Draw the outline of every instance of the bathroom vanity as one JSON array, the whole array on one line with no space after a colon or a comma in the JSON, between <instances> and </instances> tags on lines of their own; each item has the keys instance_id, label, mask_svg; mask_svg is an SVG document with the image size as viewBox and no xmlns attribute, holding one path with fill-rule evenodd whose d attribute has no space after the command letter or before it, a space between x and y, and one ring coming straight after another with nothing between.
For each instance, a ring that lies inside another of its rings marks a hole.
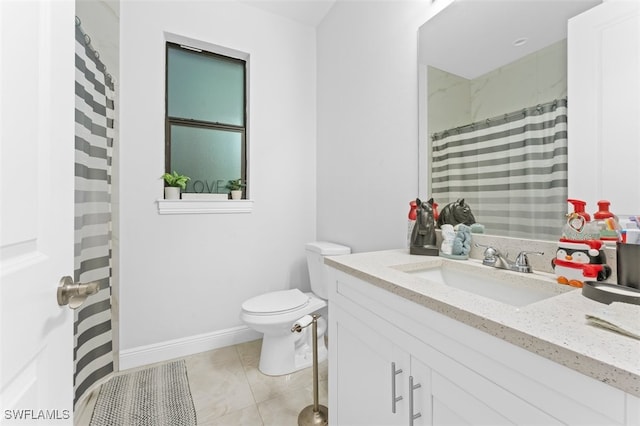
<instances>
[{"instance_id":1,"label":"bathroom vanity","mask_svg":"<svg viewBox=\"0 0 640 426\"><path fill-rule=\"evenodd\" d=\"M393 250L343 256L325 259L331 273L329 284L329 423L335 425L543 424L571 424L640 425L640 341L586 323L585 315L607 306L583 297L580 290L556 284L551 274L541 273L526 274L486 267L479 260L458 261L435 257L410 255L407 250ZM477 287L463 287L475 283Z\"/></svg>"}]
</instances>

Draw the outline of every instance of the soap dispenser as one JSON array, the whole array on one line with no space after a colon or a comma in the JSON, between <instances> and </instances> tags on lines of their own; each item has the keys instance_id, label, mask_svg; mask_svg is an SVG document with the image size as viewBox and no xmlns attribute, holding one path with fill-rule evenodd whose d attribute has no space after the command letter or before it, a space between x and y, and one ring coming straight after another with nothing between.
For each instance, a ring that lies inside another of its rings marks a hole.
<instances>
[{"instance_id":1,"label":"soap dispenser","mask_svg":"<svg viewBox=\"0 0 640 426\"><path fill-rule=\"evenodd\" d=\"M594 213L594 220L599 231L599 238L606 242L615 242L619 240L620 232L620 228L617 217L609 210L610 202L606 200L601 200L597 202L599 210L598 212Z\"/></svg>"},{"instance_id":2,"label":"soap dispenser","mask_svg":"<svg viewBox=\"0 0 640 426\"><path fill-rule=\"evenodd\" d=\"M563 228L562 237L559 241L555 258L551 261L558 283L582 288L585 281L605 281L611 274L611 269L606 263L606 257L603 249L604 243L600 239L600 234L595 222L590 222L590 215L584 211L586 203L581 200L567 199L574 207L574 211L567 215L567 221Z\"/></svg>"},{"instance_id":3,"label":"soap dispenser","mask_svg":"<svg viewBox=\"0 0 640 426\"><path fill-rule=\"evenodd\" d=\"M574 211L567 215L567 221L562 230L563 238L571 240L583 240L600 239L600 234L596 224L591 221L591 217L585 210L586 202L581 200L573 199L566 200L573 205Z\"/></svg>"},{"instance_id":4,"label":"soap dispenser","mask_svg":"<svg viewBox=\"0 0 640 426\"><path fill-rule=\"evenodd\" d=\"M586 203L585 201L576 199L568 199L567 201L572 204L574 210L573 214L574 213L584 218L586 222L590 222L591 218L589 214L585 211Z\"/></svg>"}]
</instances>

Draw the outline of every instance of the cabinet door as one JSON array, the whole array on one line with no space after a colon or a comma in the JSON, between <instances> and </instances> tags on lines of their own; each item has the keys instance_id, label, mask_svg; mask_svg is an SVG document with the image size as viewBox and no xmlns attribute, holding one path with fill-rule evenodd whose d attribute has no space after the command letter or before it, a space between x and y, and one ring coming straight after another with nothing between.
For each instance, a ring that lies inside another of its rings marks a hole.
<instances>
[{"instance_id":1,"label":"cabinet door","mask_svg":"<svg viewBox=\"0 0 640 426\"><path fill-rule=\"evenodd\" d=\"M559 421L482 376L467 368L455 362L438 372L433 370L431 374L432 411L433 425L474 425L481 424L499 426L497 425L527 424L560 425Z\"/></svg>"},{"instance_id":2,"label":"cabinet door","mask_svg":"<svg viewBox=\"0 0 640 426\"><path fill-rule=\"evenodd\" d=\"M434 425L432 417L432 392L431 369L426 363L411 354L410 382L407 386L407 390L409 402L407 406L409 422L408 424L413 426Z\"/></svg>"},{"instance_id":3,"label":"cabinet door","mask_svg":"<svg viewBox=\"0 0 640 426\"><path fill-rule=\"evenodd\" d=\"M414 421L408 425L418 426L425 425L488 425L539 424L549 425L560 424L557 420L484 377L460 364L448 357L423 345L412 344L411 355L410 381L407 392L409 400L407 418Z\"/></svg>"},{"instance_id":4,"label":"cabinet door","mask_svg":"<svg viewBox=\"0 0 640 426\"><path fill-rule=\"evenodd\" d=\"M398 350L390 341L364 323L335 306L331 314L332 321L336 321L335 334L331 335L330 347L333 343L339 350L337 357L337 365L332 367L330 380L335 380L335 385L331 388L337 393L331 399L331 409L338 425L362 426L406 424L406 391L408 372L407 356ZM396 396L402 398L394 404L393 400L394 384ZM402 370L401 374L393 374L392 367L395 363L396 371Z\"/></svg>"},{"instance_id":5,"label":"cabinet door","mask_svg":"<svg viewBox=\"0 0 640 426\"><path fill-rule=\"evenodd\" d=\"M465 425L482 424L498 426L512 424L506 418L462 388L458 386L440 374L434 372L433 377L433 424L440 425Z\"/></svg>"}]
</instances>

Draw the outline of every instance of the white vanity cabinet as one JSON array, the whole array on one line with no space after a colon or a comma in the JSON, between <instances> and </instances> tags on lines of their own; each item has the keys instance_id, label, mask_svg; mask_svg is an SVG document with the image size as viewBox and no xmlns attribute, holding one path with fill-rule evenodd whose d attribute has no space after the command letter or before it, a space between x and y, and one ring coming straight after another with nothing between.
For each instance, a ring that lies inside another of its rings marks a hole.
<instances>
[{"instance_id":1,"label":"white vanity cabinet","mask_svg":"<svg viewBox=\"0 0 640 426\"><path fill-rule=\"evenodd\" d=\"M492 382L419 341L378 317L370 317L358 307L347 302L349 313L340 306L333 306L330 316L335 318L335 329L329 332L337 347L336 401L330 403L330 413L335 414L334 425L396 425L483 424L499 425L533 423L550 425L559 424L556 420L502 389ZM359 320L361 316L366 322Z\"/></svg>"},{"instance_id":2,"label":"white vanity cabinet","mask_svg":"<svg viewBox=\"0 0 640 426\"><path fill-rule=\"evenodd\" d=\"M514 424L575 424L630 425L639 419L628 407L638 407L635 397L447 317L353 276L332 268L329 297L329 423L338 426L371 425Z\"/></svg>"}]
</instances>

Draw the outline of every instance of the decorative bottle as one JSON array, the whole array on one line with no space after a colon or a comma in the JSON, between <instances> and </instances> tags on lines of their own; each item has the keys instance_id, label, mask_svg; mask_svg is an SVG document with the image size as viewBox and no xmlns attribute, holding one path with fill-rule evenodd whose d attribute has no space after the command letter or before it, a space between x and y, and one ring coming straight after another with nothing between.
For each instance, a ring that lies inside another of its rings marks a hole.
<instances>
[{"instance_id":1,"label":"decorative bottle","mask_svg":"<svg viewBox=\"0 0 640 426\"><path fill-rule=\"evenodd\" d=\"M415 225L417 217L417 204L415 200L410 202L410 210L408 214L408 218L407 241L407 248L411 247L411 240L413 229Z\"/></svg>"}]
</instances>

